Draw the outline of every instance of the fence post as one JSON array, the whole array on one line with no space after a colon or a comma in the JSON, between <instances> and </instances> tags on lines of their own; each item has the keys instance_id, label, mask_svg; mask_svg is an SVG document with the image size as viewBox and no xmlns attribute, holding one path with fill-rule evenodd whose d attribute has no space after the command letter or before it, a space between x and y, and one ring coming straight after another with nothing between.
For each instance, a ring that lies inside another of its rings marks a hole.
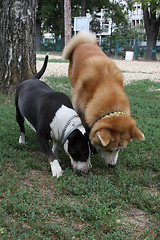
<instances>
[{"instance_id":1,"label":"fence post","mask_svg":"<svg viewBox=\"0 0 160 240\"><path fill-rule=\"evenodd\" d=\"M118 58L118 46L119 42L118 44L118 38L115 38L115 58Z\"/></svg>"},{"instance_id":2,"label":"fence post","mask_svg":"<svg viewBox=\"0 0 160 240\"><path fill-rule=\"evenodd\" d=\"M136 60L138 57L138 41L139 40L135 39L134 52L134 59Z\"/></svg>"}]
</instances>

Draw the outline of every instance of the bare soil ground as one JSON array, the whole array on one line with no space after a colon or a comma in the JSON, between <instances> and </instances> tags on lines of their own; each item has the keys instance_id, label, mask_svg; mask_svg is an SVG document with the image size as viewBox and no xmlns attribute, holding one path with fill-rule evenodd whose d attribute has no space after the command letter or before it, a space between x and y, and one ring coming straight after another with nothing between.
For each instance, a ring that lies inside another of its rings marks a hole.
<instances>
[{"instance_id":1,"label":"bare soil ground","mask_svg":"<svg viewBox=\"0 0 160 240\"><path fill-rule=\"evenodd\" d=\"M117 60L113 59L113 60L123 73L124 77L124 82L125 84L129 83L133 81L148 79L152 81L159 81L160 83L160 61L154 62L135 61ZM47 69L44 75L45 76L52 76L50 75L59 76L67 76L68 74L68 63L59 63L49 62L48 65ZM60 56L53 55L49 55L50 60L51 59L62 59L62 57ZM37 61L37 71L42 67L43 63L42 61ZM38 53L37 57L45 57L45 55L39 54Z\"/></svg>"}]
</instances>

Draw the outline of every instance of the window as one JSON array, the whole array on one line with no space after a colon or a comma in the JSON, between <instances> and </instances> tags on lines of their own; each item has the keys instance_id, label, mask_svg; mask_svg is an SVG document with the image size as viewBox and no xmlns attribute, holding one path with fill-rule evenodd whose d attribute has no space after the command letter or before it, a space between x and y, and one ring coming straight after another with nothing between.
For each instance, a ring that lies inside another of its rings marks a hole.
<instances>
[{"instance_id":1,"label":"window","mask_svg":"<svg viewBox=\"0 0 160 240\"><path fill-rule=\"evenodd\" d=\"M102 27L102 31L107 32L109 32L109 26L107 24L103 24Z\"/></svg>"},{"instance_id":2,"label":"window","mask_svg":"<svg viewBox=\"0 0 160 240\"><path fill-rule=\"evenodd\" d=\"M136 20L136 25L139 25L139 20Z\"/></svg>"}]
</instances>

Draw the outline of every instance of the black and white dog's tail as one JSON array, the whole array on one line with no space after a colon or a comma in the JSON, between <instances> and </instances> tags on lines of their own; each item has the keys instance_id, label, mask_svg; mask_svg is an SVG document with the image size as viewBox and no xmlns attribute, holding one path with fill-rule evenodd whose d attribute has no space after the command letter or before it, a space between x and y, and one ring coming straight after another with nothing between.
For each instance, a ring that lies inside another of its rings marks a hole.
<instances>
[{"instance_id":1,"label":"black and white dog's tail","mask_svg":"<svg viewBox=\"0 0 160 240\"><path fill-rule=\"evenodd\" d=\"M32 79L40 79L44 73L46 69L48 61L48 52L45 58L44 63L40 71L33 76Z\"/></svg>"}]
</instances>

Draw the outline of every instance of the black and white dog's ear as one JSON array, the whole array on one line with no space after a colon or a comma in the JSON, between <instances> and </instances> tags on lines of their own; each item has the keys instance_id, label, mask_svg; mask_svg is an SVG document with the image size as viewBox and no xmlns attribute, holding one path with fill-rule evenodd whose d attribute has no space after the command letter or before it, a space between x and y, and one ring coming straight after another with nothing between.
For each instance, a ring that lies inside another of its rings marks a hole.
<instances>
[{"instance_id":1,"label":"black and white dog's ear","mask_svg":"<svg viewBox=\"0 0 160 240\"><path fill-rule=\"evenodd\" d=\"M86 137L89 139L89 132L85 132L84 135Z\"/></svg>"},{"instance_id":2,"label":"black and white dog's ear","mask_svg":"<svg viewBox=\"0 0 160 240\"><path fill-rule=\"evenodd\" d=\"M83 139L85 135L86 139L86 141L90 142L89 143L89 146L92 154L95 154L93 155L97 154L97 150L96 149L91 143L89 137L89 132L85 132L84 135L82 133L77 129L75 129L68 137L67 139L71 142L69 143L75 143L77 139L78 140L82 138L83 136Z\"/></svg>"},{"instance_id":3,"label":"black and white dog's ear","mask_svg":"<svg viewBox=\"0 0 160 240\"><path fill-rule=\"evenodd\" d=\"M91 152L94 156L95 154L96 156L97 152L96 148L92 145L90 141L89 141Z\"/></svg>"},{"instance_id":4,"label":"black and white dog's ear","mask_svg":"<svg viewBox=\"0 0 160 240\"><path fill-rule=\"evenodd\" d=\"M88 140L91 152L93 155L97 154L97 151L95 147L92 146L94 145L92 145L90 140L89 137L89 131L87 131L83 134L87 137Z\"/></svg>"}]
</instances>

